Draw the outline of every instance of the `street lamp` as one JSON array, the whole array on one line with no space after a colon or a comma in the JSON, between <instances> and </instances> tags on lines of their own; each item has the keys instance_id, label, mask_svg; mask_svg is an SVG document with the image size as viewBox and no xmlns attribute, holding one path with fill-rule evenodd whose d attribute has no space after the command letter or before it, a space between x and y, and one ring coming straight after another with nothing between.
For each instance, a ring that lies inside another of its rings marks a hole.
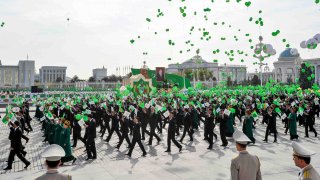
<instances>
[{"instance_id":1,"label":"street lamp","mask_svg":"<svg viewBox=\"0 0 320 180\"><path fill-rule=\"evenodd\" d=\"M253 57L258 59L259 61L258 66L259 64L260 70L260 83L262 87L262 67L268 64L263 62L264 59L276 54L276 50L273 49L272 45L268 44L265 44L261 41L263 41L263 37L261 36L259 36L259 42L256 46L255 51L254 49L255 55Z\"/></svg>"},{"instance_id":2,"label":"street lamp","mask_svg":"<svg viewBox=\"0 0 320 180\"><path fill-rule=\"evenodd\" d=\"M295 65L296 70L295 75L296 78L300 77L299 76L299 69L301 66L301 62L300 58L296 58L294 63Z\"/></svg>"}]
</instances>

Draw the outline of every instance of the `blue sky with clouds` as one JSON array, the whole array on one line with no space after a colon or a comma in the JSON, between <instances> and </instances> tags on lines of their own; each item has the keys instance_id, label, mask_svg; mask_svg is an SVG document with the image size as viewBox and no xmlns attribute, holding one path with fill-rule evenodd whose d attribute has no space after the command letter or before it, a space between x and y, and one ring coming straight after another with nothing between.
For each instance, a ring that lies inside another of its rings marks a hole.
<instances>
[{"instance_id":1,"label":"blue sky with clouds","mask_svg":"<svg viewBox=\"0 0 320 180\"><path fill-rule=\"evenodd\" d=\"M71 77L76 74L83 78L88 78L92 73L92 69L104 66L108 69L108 74L115 73L116 67L131 66L140 67L145 60L151 69L157 66L166 66L170 63L181 63L194 55L197 48L201 49L200 55L207 61L218 59L219 63L238 64L247 65L250 72L254 71L256 67L252 65L255 59L235 54L235 60L231 63L223 51L242 50L252 55L251 45L244 34L249 34L255 43L259 35L263 35L266 43L272 44L277 51L276 55L266 60L271 68L279 55L285 48L285 44L281 42L284 37L292 47L297 48L303 58L315 58L320 57L319 49L313 50L300 49L299 45L302 40L307 40L320 32L319 25L320 5L315 4L314 0L252 0L252 5L248 8L244 5L244 1L237 3L233 0L229 4L224 0L217 0L213 3L209 0L187 0L183 2L179 0L128 0L0 0L0 22L5 21L5 27L0 29L0 58L3 64L10 65L16 65L19 59L25 59L28 53L30 59L36 60L36 70L45 65L68 66L67 75ZM201 34L197 28L206 28L212 37L210 42L200 40ZM260 28L248 20L251 16L255 19L261 17L264 21L264 26ZM187 17L183 18L179 11L179 7L186 6ZM211 13L207 13L208 21L204 20L204 14L203 9L208 7L212 9ZM184 43L190 39L195 45L189 52L185 51L190 48ZM281 32L278 37L272 37L271 32L279 29ZM164 17L156 18L158 8L164 12ZM226 26L214 26L212 22L226 22ZM217 55L212 54L213 49L220 49L221 53ZM175 41L175 46L168 46L168 39ZM192 26L196 27L194 33L189 36L189 31ZM130 38L136 40L133 45L129 43ZM152 19L151 23L145 22L147 17ZM220 37L226 37L227 41L221 41ZM148 52L147 56L143 56L143 52ZM239 41L234 40L234 36L238 37ZM197 10L197 16L192 15ZM173 58L169 62L167 58ZM257 13L262 10L262 14ZM164 31L168 28L169 32ZM242 58L245 62L241 63ZM230 29L227 25L231 25Z\"/></svg>"}]
</instances>

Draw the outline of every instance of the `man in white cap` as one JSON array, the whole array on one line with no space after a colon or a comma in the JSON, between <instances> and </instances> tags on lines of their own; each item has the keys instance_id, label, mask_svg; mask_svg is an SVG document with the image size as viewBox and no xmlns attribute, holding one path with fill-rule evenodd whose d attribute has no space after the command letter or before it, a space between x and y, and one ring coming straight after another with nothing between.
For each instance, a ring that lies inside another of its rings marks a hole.
<instances>
[{"instance_id":1,"label":"man in white cap","mask_svg":"<svg viewBox=\"0 0 320 180\"><path fill-rule=\"evenodd\" d=\"M260 180L262 179L261 175L260 166L260 162L258 157L254 155L249 154L246 150L247 144L252 141L242 132L237 130L236 130L233 135L234 141L235 139L237 151L239 151L239 155L231 161L231 179L234 180Z\"/></svg>"},{"instance_id":2,"label":"man in white cap","mask_svg":"<svg viewBox=\"0 0 320 180\"><path fill-rule=\"evenodd\" d=\"M299 173L299 180L318 180L320 179L320 175L318 173L313 167L310 163L311 161L311 156L315 154L316 153L312 152L305 148L303 146L296 142L294 142L293 141L292 146L294 152L293 155L293 159L297 167L301 168L301 170Z\"/></svg>"},{"instance_id":3,"label":"man in white cap","mask_svg":"<svg viewBox=\"0 0 320 180\"><path fill-rule=\"evenodd\" d=\"M58 171L59 166L61 163L61 157L63 157L65 156L65 152L63 148L60 146L56 144L52 144L43 151L41 155L42 157L46 158L47 171L46 174L43 175L35 179L38 180L70 180L73 178L69 175L60 174Z\"/></svg>"}]
</instances>

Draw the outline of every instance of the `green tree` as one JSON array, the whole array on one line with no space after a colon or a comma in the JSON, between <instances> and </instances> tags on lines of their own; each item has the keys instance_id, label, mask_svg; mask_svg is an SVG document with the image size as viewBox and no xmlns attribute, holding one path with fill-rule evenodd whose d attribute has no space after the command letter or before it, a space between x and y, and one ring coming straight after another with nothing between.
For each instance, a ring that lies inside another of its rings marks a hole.
<instances>
[{"instance_id":1,"label":"green tree","mask_svg":"<svg viewBox=\"0 0 320 180\"><path fill-rule=\"evenodd\" d=\"M260 80L257 75L254 75L251 81L251 85L255 86L260 85Z\"/></svg>"},{"instance_id":2,"label":"green tree","mask_svg":"<svg viewBox=\"0 0 320 180\"><path fill-rule=\"evenodd\" d=\"M303 63L301 64L300 73L299 82L300 86L302 89L306 89L311 88L314 81L314 77L313 70L309 63Z\"/></svg>"}]
</instances>

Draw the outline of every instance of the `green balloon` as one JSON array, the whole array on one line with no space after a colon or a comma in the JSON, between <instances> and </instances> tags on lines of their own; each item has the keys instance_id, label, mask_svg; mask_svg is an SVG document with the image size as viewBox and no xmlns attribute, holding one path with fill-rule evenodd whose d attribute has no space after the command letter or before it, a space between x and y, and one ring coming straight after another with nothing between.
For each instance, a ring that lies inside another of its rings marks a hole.
<instances>
[{"instance_id":1,"label":"green balloon","mask_svg":"<svg viewBox=\"0 0 320 180\"><path fill-rule=\"evenodd\" d=\"M303 69L301 71L302 73L306 73L304 72L307 70Z\"/></svg>"},{"instance_id":2,"label":"green balloon","mask_svg":"<svg viewBox=\"0 0 320 180\"><path fill-rule=\"evenodd\" d=\"M82 115L81 114L77 114L75 117L76 120L81 120L82 119Z\"/></svg>"},{"instance_id":3,"label":"green balloon","mask_svg":"<svg viewBox=\"0 0 320 180\"><path fill-rule=\"evenodd\" d=\"M307 77L308 81L311 81L311 77L309 77L311 76Z\"/></svg>"}]
</instances>

